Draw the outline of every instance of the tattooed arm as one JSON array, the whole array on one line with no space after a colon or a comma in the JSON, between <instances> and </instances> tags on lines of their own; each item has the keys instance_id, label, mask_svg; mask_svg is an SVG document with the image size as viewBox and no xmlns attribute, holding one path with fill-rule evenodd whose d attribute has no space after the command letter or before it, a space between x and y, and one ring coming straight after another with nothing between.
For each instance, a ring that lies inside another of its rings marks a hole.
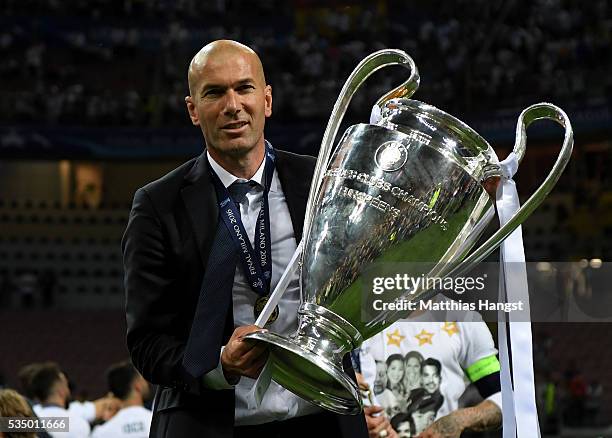
<instances>
[{"instance_id":1,"label":"tattooed arm","mask_svg":"<svg viewBox=\"0 0 612 438\"><path fill-rule=\"evenodd\" d=\"M502 419L502 414L500 409L496 404L489 400L485 400L474 407L465 408L456 410L445 416L440 418L433 423L425 430L420 434L416 438L460 438L462 431L473 431L477 432L493 430L501 427Z\"/></svg>"}]
</instances>

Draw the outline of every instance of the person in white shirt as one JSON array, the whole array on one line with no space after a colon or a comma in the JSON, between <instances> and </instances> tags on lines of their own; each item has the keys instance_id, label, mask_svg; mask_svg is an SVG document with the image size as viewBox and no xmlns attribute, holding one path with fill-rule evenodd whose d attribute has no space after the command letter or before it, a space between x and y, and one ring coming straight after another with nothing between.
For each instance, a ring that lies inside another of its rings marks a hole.
<instances>
[{"instance_id":1,"label":"person in white shirt","mask_svg":"<svg viewBox=\"0 0 612 438\"><path fill-rule=\"evenodd\" d=\"M107 377L109 389L114 396L121 400L122 407L114 417L102 425L96 427L92 433L91 438L148 438L153 414L143 406L150 395L150 385L138 372L130 362L122 362L111 366L107 373Z\"/></svg>"},{"instance_id":2,"label":"person in white shirt","mask_svg":"<svg viewBox=\"0 0 612 438\"><path fill-rule=\"evenodd\" d=\"M97 420L106 421L116 414L120 407L120 401L109 394L93 401L71 401L68 406L68 410L71 414L82 418L90 424ZM48 363L44 362L42 363L31 363L24 366L19 370L18 375L23 393L29 400L32 405L41 403L33 393L32 388L32 378L40 367L44 366Z\"/></svg>"},{"instance_id":3,"label":"person in white shirt","mask_svg":"<svg viewBox=\"0 0 612 438\"><path fill-rule=\"evenodd\" d=\"M68 418L69 423L69 432L50 432L49 434L54 438L85 438L89 436L90 432L90 426L88 422L81 417L73 413L65 408L70 397L70 390L68 384L68 380L57 364L50 362L40 364L33 370L30 383L32 392L35 397L41 403L34 406L34 411L39 418L56 417Z\"/></svg>"},{"instance_id":4,"label":"person in white shirt","mask_svg":"<svg viewBox=\"0 0 612 438\"><path fill-rule=\"evenodd\" d=\"M467 322L440 322L439 315L416 311L407 319L398 321L363 343L359 355L365 386L373 389L372 405L365 408L366 419L370 427L370 436L378 438L377 431L385 429L389 421L398 437L439 438L458 438L463 431L483 431L497 429L501 424L501 399L499 373L499 364L490 331L477 313L471 311ZM459 397L472 382L485 400L475 407L460 409ZM403 365L397 364L399 376L394 376L393 382L403 381L394 397L395 405L390 405L387 395L391 388L388 377L386 382L380 378L389 372L389 368L396 362L396 358L403 358ZM379 412L386 413L386 420L372 415ZM400 412L388 412L396 405L400 405ZM394 434L382 433L387 436L395 438Z\"/></svg>"}]
</instances>

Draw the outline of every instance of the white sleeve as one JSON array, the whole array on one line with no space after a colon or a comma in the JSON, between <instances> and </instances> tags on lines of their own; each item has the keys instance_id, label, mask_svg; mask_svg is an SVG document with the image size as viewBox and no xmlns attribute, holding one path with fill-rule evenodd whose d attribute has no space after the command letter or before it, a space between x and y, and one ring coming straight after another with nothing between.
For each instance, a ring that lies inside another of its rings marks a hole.
<instances>
[{"instance_id":1,"label":"white sleeve","mask_svg":"<svg viewBox=\"0 0 612 438\"><path fill-rule=\"evenodd\" d=\"M460 331L462 338L462 350L460 355L461 367L466 369L476 362L486 357L496 355L497 353L490 330L484 322L472 322L460 323Z\"/></svg>"},{"instance_id":2,"label":"white sleeve","mask_svg":"<svg viewBox=\"0 0 612 438\"><path fill-rule=\"evenodd\" d=\"M221 355L225 347L226 346L222 346L218 364L216 368L210 371L202 377L202 382L204 387L215 390L233 389L240 379L238 379L234 382L230 383L227 381L223 372L221 361Z\"/></svg>"},{"instance_id":3,"label":"white sleeve","mask_svg":"<svg viewBox=\"0 0 612 438\"><path fill-rule=\"evenodd\" d=\"M89 424L86 420L79 416L69 415L70 426L69 424L70 432L70 436L76 438L86 438L90 436L90 431L91 429Z\"/></svg>"},{"instance_id":4,"label":"white sleeve","mask_svg":"<svg viewBox=\"0 0 612 438\"><path fill-rule=\"evenodd\" d=\"M96 415L96 411L94 403L90 401L80 402L74 401L70 403L68 412L75 416L82 418L89 423L95 422Z\"/></svg>"},{"instance_id":5,"label":"white sleeve","mask_svg":"<svg viewBox=\"0 0 612 438\"><path fill-rule=\"evenodd\" d=\"M99 426L94 427L91 433L90 438L101 438L103 435L100 434L101 428L100 424Z\"/></svg>"},{"instance_id":6,"label":"white sleeve","mask_svg":"<svg viewBox=\"0 0 612 438\"><path fill-rule=\"evenodd\" d=\"M498 392L493 394L486 398L488 399L485 400L489 400L496 404L500 410L500 411L504 412L502 410L502 396L501 391Z\"/></svg>"}]
</instances>

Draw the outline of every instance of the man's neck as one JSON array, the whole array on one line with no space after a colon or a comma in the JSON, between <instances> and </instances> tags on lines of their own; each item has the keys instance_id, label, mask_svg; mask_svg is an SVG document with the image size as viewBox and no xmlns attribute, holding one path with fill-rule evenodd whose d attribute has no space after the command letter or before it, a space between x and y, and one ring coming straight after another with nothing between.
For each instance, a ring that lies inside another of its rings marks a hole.
<instances>
[{"instance_id":1,"label":"man's neck","mask_svg":"<svg viewBox=\"0 0 612 438\"><path fill-rule=\"evenodd\" d=\"M257 146L243 155L237 156L221 153L209 147L209 152L212 158L223 168L236 177L248 180L253 177L259 168L264 158L265 150L265 144L261 146Z\"/></svg>"},{"instance_id":2,"label":"man's neck","mask_svg":"<svg viewBox=\"0 0 612 438\"><path fill-rule=\"evenodd\" d=\"M46 405L50 405L59 406L57 407L65 408L65 399L63 398L58 395L53 395L46 399L44 403Z\"/></svg>"},{"instance_id":3,"label":"man's neck","mask_svg":"<svg viewBox=\"0 0 612 438\"><path fill-rule=\"evenodd\" d=\"M121 407L122 409L134 406L143 406L143 402L142 397L135 395L134 395L123 401L122 400Z\"/></svg>"}]
</instances>

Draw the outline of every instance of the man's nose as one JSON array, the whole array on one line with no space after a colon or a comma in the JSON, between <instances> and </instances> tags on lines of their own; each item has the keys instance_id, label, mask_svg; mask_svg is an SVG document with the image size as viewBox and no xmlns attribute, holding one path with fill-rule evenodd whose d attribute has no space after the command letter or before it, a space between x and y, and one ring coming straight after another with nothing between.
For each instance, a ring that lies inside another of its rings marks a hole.
<instances>
[{"instance_id":1,"label":"man's nose","mask_svg":"<svg viewBox=\"0 0 612 438\"><path fill-rule=\"evenodd\" d=\"M239 112L241 108L238 94L233 90L228 90L226 94L225 99L224 113L227 115L234 115Z\"/></svg>"}]
</instances>

